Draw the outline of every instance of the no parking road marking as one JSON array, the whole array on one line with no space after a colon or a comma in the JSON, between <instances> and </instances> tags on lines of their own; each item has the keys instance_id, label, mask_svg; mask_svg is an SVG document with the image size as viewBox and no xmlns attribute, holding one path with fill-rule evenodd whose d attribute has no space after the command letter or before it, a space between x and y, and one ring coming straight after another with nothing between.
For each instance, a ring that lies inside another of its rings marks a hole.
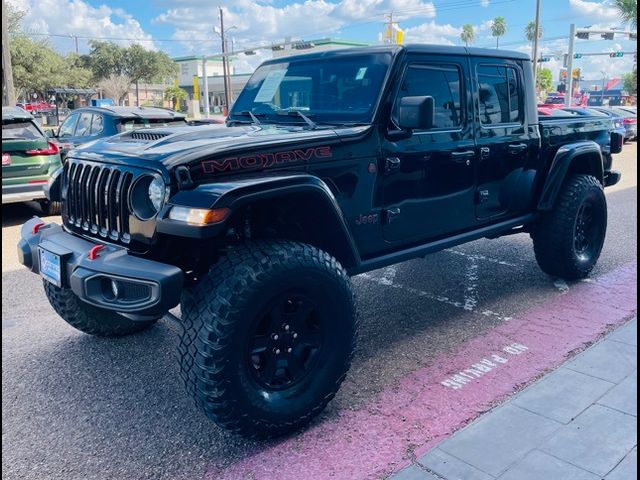
<instances>
[{"instance_id":1,"label":"no parking road marking","mask_svg":"<svg viewBox=\"0 0 640 480\"><path fill-rule=\"evenodd\" d=\"M509 362L509 358L503 354L512 355L520 355L530 349L526 346L519 343L513 343L513 344L503 347L500 354L492 354L471 365L471 366L449 377L441 382L442 386L455 390L461 389L470 383L503 365Z\"/></svg>"}]
</instances>

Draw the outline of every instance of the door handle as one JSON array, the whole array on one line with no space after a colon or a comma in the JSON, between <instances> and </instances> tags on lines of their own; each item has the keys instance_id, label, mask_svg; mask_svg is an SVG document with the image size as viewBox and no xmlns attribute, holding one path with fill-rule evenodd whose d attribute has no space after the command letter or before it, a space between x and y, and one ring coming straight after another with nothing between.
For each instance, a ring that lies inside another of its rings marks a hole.
<instances>
[{"instance_id":1,"label":"door handle","mask_svg":"<svg viewBox=\"0 0 640 480\"><path fill-rule=\"evenodd\" d=\"M467 150L465 151L457 151L451 152L451 157L454 162L459 163L465 163L468 167L471 163L470 160L475 157L475 150Z\"/></svg>"},{"instance_id":2,"label":"door handle","mask_svg":"<svg viewBox=\"0 0 640 480\"><path fill-rule=\"evenodd\" d=\"M508 145L509 153L514 154L518 154L524 151L528 148L527 144L521 143L519 144L512 144Z\"/></svg>"},{"instance_id":3,"label":"door handle","mask_svg":"<svg viewBox=\"0 0 640 480\"><path fill-rule=\"evenodd\" d=\"M389 157L385 159L385 175L389 175L399 170L401 166L401 162L400 158L396 157Z\"/></svg>"}]
</instances>

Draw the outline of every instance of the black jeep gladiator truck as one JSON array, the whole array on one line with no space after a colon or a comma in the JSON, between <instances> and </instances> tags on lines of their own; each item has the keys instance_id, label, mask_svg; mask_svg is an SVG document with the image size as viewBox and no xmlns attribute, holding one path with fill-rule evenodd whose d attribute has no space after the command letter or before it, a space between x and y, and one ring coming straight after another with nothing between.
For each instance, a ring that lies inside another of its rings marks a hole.
<instances>
[{"instance_id":1,"label":"black jeep gladiator truck","mask_svg":"<svg viewBox=\"0 0 640 480\"><path fill-rule=\"evenodd\" d=\"M620 151L622 143L606 117L538 118L531 61L526 55L498 50L420 45L375 47L317 53L268 61L257 69L235 103L224 125L134 130L75 149L50 185L49 195L62 201L62 226L33 218L23 225L18 251L22 264L43 277L44 290L54 310L73 327L92 335L117 336L145 330L180 304L182 333L179 349L180 372L189 393L208 416L223 427L247 436L271 437L297 429L317 415L335 395L349 368L359 322L349 277L476 239L526 232L531 235L537 260L543 272L570 280L588 276L600 254L608 221L604 187L617 183L621 174L611 169L612 154Z\"/></svg>"}]
</instances>

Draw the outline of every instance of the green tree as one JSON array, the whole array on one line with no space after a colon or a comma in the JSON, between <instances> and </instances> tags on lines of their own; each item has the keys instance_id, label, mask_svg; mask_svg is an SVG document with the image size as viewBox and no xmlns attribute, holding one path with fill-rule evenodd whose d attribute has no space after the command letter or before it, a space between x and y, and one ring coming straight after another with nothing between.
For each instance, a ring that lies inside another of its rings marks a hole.
<instances>
[{"instance_id":1,"label":"green tree","mask_svg":"<svg viewBox=\"0 0 640 480\"><path fill-rule=\"evenodd\" d=\"M631 94L637 94L637 72L636 71L632 72L628 72L623 75L623 87L625 91Z\"/></svg>"},{"instance_id":2,"label":"green tree","mask_svg":"<svg viewBox=\"0 0 640 480\"><path fill-rule=\"evenodd\" d=\"M615 6L622 18L626 22L630 22L634 28L637 28L637 0L615 0Z\"/></svg>"},{"instance_id":3,"label":"green tree","mask_svg":"<svg viewBox=\"0 0 640 480\"><path fill-rule=\"evenodd\" d=\"M187 92L183 89L176 85L172 85L167 87L164 91L164 98L168 101L172 102L173 108L174 110L178 110L178 107L182 101L188 98Z\"/></svg>"},{"instance_id":4,"label":"green tree","mask_svg":"<svg viewBox=\"0 0 640 480\"><path fill-rule=\"evenodd\" d=\"M462 26L462 31L460 35L461 40L465 43L466 46L470 46L469 45L474 43L475 39L475 32L474 28L472 24L466 24Z\"/></svg>"},{"instance_id":5,"label":"green tree","mask_svg":"<svg viewBox=\"0 0 640 480\"><path fill-rule=\"evenodd\" d=\"M530 21L525 28L524 32L527 39L531 44L532 52L532 60L533 58L533 53L534 47L533 45L535 40L536 30L536 25L535 21ZM543 36L543 30L541 26L538 29L538 39L541 39ZM536 60L534 58L534 63Z\"/></svg>"},{"instance_id":6,"label":"green tree","mask_svg":"<svg viewBox=\"0 0 640 480\"><path fill-rule=\"evenodd\" d=\"M539 92L547 92L553 89L553 75L551 70L547 68L542 68L537 72L536 81L536 86Z\"/></svg>"},{"instance_id":7,"label":"green tree","mask_svg":"<svg viewBox=\"0 0 640 480\"><path fill-rule=\"evenodd\" d=\"M139 82L162 82L177 76L177 66L168 55L162 52L147 50L138 44L133 44L127 48L121 47L111 42L97 41L90 41L91 50L88 57L88 64L93 72L96 81L105 81L110 85L110 89L114 91L121 87L123 79L128 78L136 87L136 98L139 99ZM115 84L119 88L113 87Z\"/></svg>"},{"instance_id":8,"label":"green tree","mask_svg":"<svg viewBox=\"0 0 640 480\"><path fill-rule=\"evenodd\" d=\"M507 31L507 24L505 18L501 16L497 16L493 21L491 25L491 32L492 36L496 37L496 48L499 48L499 38L505 35Z\"/></svg>"},{"instance_id":9,"label":"green tree","mask_svg":"<svg viewBox=\"0 0 640 480\"><path fill-rule=\"evenodd\" d=\"M52 49L43 41L34 41L23 35L16 35L12 40L10 46L11 59L13 68L14 84L18 96L29 96L33 93L37 93L42 98L47 98L48 90L55 87L65 86L66 82L65 76L67 68L63 57Z\"/></svg>"},{"instance_id":10,"label":"green tree","mask_svg":"<svg viewBox=\"0 0 640 480\"><path fill-rule=\"evenodd\" d=\"M88 64L93 73L95 81L108 78L112 75L123 75L127 74L126 50L112 42L92 40L89 41L90 51L88 55Z\"/></svg>"},{"instance_id":11,"label":"green tree","mask_svg":"<svg viewBox=\"0 0 640 480\"><path fill-rule=\"evenodd\" d=\"M11 36L21 33L21 22L25 15L27 11L21 10L9 3L6 3L8 28L8 34Z\"/></svg>"}]
</instances>

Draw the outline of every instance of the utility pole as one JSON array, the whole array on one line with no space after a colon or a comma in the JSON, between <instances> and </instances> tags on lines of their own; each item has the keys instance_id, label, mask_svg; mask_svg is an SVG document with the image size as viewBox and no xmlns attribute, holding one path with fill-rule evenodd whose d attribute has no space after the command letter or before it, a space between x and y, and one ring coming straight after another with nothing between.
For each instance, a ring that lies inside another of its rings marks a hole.
<instances>
[{"instance_id":1,"label":"utility pole","mask_svg":"<svg viewBox=\"0 0 640 480\"><path fill-rule=\"evenodd\" d=\"M565 106L570 107L572 103L573 91L573 70L574 52L576 33L576 25L571 23L570 27L570 31L569 46L567 62L567 86L565 96Z\"/></svg>"},{"instance_id":2,"label":"utility pole","mask_svg":"<svg viewBox=\"0 0 640 480\"><path fill-rule=\"evenodd\" d=\"M226 40L227 41L226 50L228 55L223 58L226 63L226 69L228 74L227 77L227 87L229 98L229 107L234 100L233 96L232 79L232 72L229 59L230 57L229 52L232 54L234 50L233 43L230 51L227 38Z\"/></svg>"},{"instance_id":3,"label":"utility pole","mask_svg":"<svg viewBox=\"0 0 640 480\"><path fill-rule=\"evenodd\" d=\"M223 76L225 104L225 115L227 114L230 106L230 100L228 84L228 77L226 53L226 46L224 25L223 12L222 7L219 7L220 25L220 32L222 48L223 72Z\"/></svg>"},{"instance_id":4,"label":"utility pole","mask_svg":"<svg viewBox=\"0 0 640 480\"><path fill-rule=\"evenodd\" d=\"M205 54L202 59L203 80L204 92L204 117L209 119L209 108L210 110L209 99L208 79L207 72L207 59Z\"/></svg>"},{"instance_id":5,"label":"utility pole","mask_svg":"<svg viewBox=\"0 0 640 480\"><path fill-rule=\"evenodd\" d=\"M534 80L534 89L536 84L538 65L538 45L540 30L540 14L541 0L537 0L536 6L535 25L535 32L533 50L533 58Z\"/></svg>"},{"instance_id":6,"label":"utility pole","mask_svg":"<svg viewBox=\"0 0 640 480\"><path fill-rule=\"evenodd\" d=\"M601 72L603 76L602 90L601 95L601 106L605 106L604 103L604 97L606 85L607 77L607 72L604 70L601 71Z\"/></svg>"},{"instance_id":7,"label":"utility pole","mask_svg":"<svg viewBox=\"0 0 640 480\"><path fill-rule=\"evenodd\" d=\"M6 7L5 0L2 0L2 60L3 82L3 105L15 106L16 102L15 92L13 80L12 66L9 46L8 25L8 15Z\"/></svg>"},{"instance_id":8,"label":"utility pole","mask_svg":"<svg viewBox=\"0 0 640 480\"><path fill-rule=\"evenodd\" d=\"M75 46L75 51L76 55L79 55L78 36L74 36Z\"/></svg>"}]
</instances>

